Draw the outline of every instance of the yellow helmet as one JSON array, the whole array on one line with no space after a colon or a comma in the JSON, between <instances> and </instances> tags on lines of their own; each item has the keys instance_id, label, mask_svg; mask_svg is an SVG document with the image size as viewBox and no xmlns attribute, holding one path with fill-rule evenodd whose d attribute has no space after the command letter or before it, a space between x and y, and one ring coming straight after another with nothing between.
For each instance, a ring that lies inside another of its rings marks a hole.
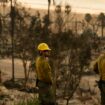
<instances>
[{"instance_id":1,"label":"yellow helmet","mask_svg":"<svg viewBox=\"0 0 105 105\"><path fill-rule=\"evenodd\" d=\"M41 43L39 44L37 49L41 51L47 50L51 50L47 44L45 43Z\"/></svg>"}]
</instances>

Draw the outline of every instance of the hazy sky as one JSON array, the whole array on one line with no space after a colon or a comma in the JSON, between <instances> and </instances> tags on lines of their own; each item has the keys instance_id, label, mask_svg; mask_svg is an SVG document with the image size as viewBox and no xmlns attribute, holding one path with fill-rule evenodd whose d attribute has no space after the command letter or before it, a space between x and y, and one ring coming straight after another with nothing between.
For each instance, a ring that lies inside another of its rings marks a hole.
<instances>
[{"instance_id":1,"label":"hazy sky","mask_svg":"<svg viewBox=\"0 0 105 105\"><path fill-rule=\"evenodd\" d=\"M62 4L63 5L69 3L72 7L72 11L75 12L83 12L87 13L85 12L94 13L105 12L105 0L55 0L56 2L56 4ZM47 10L47 3L48 5L47 1L49 0L18 0L24 3L26 5L30 7L37 8L44 8L45 9L46 8ZM53 6L52 7L53 9Z\"/></svg>"}]
</instances>

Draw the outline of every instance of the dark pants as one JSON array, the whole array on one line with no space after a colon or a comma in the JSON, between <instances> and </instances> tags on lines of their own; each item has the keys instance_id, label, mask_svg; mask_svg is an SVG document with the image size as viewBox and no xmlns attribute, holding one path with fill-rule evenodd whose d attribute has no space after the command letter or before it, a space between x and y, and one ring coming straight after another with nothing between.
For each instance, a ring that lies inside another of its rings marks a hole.
<instances>
[{"instance_id":1,"label":"dark pants","mask_svg":"<svg viewBox=\"0 0 105 105\"><path fill-rule=\"evenodd\" d=\"M101 94L101 105L105 105L105 81L100 80L99 82L101 83L98 84Z\"/></svg>"},{"instance_id":2,"label":"dark pants","mask_svg":"<svg viewBox=\"0 0 105 105\"><path fill-rule=\"evenodd\" d=\"M105 105L105 83L102 84L101 95L101 105Z\"/></svg>"},{"instance_id":3,"label":"dark pants","mask_svg":"<svg viewBox=\"0 0 105 105\"><path fill-rule=\"evenodd\" d=\"M53 90L51 85L48 84L44 82L40 81L38 81L37 85L39 89L39 100L41 104L42 105L55 105L54 96Z\"/></svg>"}]
</instances>

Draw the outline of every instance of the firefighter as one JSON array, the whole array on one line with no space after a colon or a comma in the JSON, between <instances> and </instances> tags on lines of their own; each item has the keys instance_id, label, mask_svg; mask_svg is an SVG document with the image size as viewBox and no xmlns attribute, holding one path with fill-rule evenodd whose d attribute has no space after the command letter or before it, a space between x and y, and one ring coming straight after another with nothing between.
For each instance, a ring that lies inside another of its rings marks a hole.
<instances>
[{"instance_id":1,"label":"firefighter","mask_svg":"<svg viewBox=\"0 0 105 105\"><path fill-rule=\"evenodd\" d=\"M101 54L95 62L94 66L94 70L98 75L99 73L100 79L97 83L98 83L98 86L100 90L101 96L101 105L105 105L105 53Z\"/></svg>"},{"instance_id":2,"label":"firefighter","mask_svg":"<svg viewBox=\"0 0 105 105\"><path fill-rule=\"evenodd\" d=\"M36 59L36 68L37 78L37 82L36 84L39 89L39 100L41 104L42 105L55 105L53 90L52 85L53 81L52 78L52 74L50 65L48 59L49 58L51 49L49 47L46 43L40 43L38 46L37 50L39 51L39 55Z\"/></svg>"}]
</instances>

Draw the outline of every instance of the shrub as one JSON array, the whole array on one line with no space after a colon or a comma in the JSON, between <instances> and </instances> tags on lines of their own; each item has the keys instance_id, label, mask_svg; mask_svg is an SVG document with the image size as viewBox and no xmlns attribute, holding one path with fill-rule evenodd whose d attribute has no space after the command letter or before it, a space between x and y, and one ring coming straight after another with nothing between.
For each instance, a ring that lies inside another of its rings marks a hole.
<instances>
[{"instance_id":1,"label":"shrub","mask_svg":"<svg viewBox=\"0 0 105 105\"><path fill-rule=\"evenodd\" d=\"M15 105L40 105L40 103L38 99L39 98L33 98L35 99L30 99L26 101L27 100L23 100L19 102L17 102L19 103Z\"/></svg>"}]
</instances>

